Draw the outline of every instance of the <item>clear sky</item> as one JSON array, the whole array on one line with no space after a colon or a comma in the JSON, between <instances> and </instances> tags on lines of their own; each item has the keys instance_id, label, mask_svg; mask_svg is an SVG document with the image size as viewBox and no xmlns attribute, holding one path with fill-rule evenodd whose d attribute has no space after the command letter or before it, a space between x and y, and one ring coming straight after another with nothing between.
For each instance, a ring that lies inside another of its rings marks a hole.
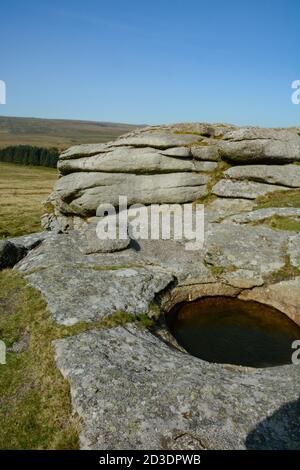
<instances>
[{"instance_id":1,"label":"clear sky","mask_svg":"<svg viewBox=\"0 0 300 470\"><path fill-rule=\"evenodd\" d=\"M0 105L0 115L44 117L137 123L161 123L191 121L226 122L241 124L276 126L300 125L300 107L291 103L291 82L300 78L300 0L112 0L38 0L2 0L0 7L0 80L5 80L7 87L7 105Z\"/></svg>"}]
</instances>

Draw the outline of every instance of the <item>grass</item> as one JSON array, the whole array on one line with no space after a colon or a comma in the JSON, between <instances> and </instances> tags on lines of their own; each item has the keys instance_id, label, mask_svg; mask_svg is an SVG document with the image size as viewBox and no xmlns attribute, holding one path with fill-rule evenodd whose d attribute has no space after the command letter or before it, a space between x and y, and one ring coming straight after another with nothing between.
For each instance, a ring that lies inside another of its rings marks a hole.
<instances>
[{"instance_id":1,"label":"grass","mask_svg":"<svg viewBox=\"0 0 300 470\"><path fill-rule=\"evenodd\" d=\"M43 212L42 203L51 191L57 178L57 172L55 169L40 167L33 167L0 162L0 238L12 237L26 234L41 231L40 218Z\"/></svg>"},{"instance_id":2,"label":"grass","mask_svg":"<svg viewBox=\"0 0 300 470\"><path fill-rule=\"evenodd\" d=\"M287 253L285 256L285 262L284 266L277 271L271 274L268 279L268 282L272 284L296 277L298 277L300 273L300 270L296 267L291 264L289 255Z\"/></svg>"},{"instance_id":3,"label":"grass","mask_svg":"<svg viewBox=\"0 0 300 470\"><path fill-rule=\"evenodd\" d=\"M224 171L231 167L230 166L227 162L221 161L218 164L218 166L215 171L209 174L210 178L209 182L207 184L207 194L196 200L193 204L209 204L209 203L214 201L218 197L213 194L212 193L212 189L217 183L219 181L224 177Z\"/></svg>"},{"instance_id":4,"label":"grass","mask_svg":"<svg viewBox=\"0 0 300 470\"><path fill-rule=\"evenodd\" d=\"M300 189L296 189L294 190L278 191L271 193L265 195L258 198L257 197L255 209L261 209L273 207L300 207Z\"/></svg>"},{"instance_id":5,"label":"grass","mask_svg":"<svg viewBox=\"0 0 300 470\"><path fill-rule=\"evenodd\" d=\"M186 129L177 129L172 132L175 134L183 135L184 134L189 135L193 135L200 136L201 138L201 133L199 132L194 131Z\"/></svg>"},{"instance_id":6,"label":"grass","mask_svg":"<svg viewBox=\"0 0 300 470\"><path fill-rule=\"evenodd\" d=\"M273 229L281 230L292 231L300 232L300 221L295 219L296 218L282 216L274 215L262 221L259 221L259 223L254 225L258 225L263 224L268 226L272 228Z\"/></svg>"},{"instance_id":7,"label":"grass","mask_svg":"<svg viewBox=\"0 0 300 470\"><path fill-rule=\"evenodd\" d=\"M72 414L68 382L61 375L55 364L52 340L74 335L90 329L101 328L108 328L133 322L143 328L152 326L153 321L146 315L135 316L122 312L118 312L108 317L93 323L80 323L70 327L61 326L54 322L47 311L45 302L36 290L28 286L20 274L12 270L0 271L0 337L5 343L8 349L25 335L30 339L27 349L19 353L7 352L6 365L0 365L0 449L77 449L80 424L78 416Z\"/></svg>"},{"instance_id":8,"label":"grass","mask_svg":"<svg viewBox=\"0 0 300 470\"><path fill-rule=\"evenodd\" d=\"M12 271L2 271L0 275L0 330L1 338L9 347L22 336L26 333L30 339L28 350L18 354L7 352L6 365L0 365L0 449L78 449L78 418L72 415L68 385L55 366L53 351L51 345L51 339L55 337L55 327L47 316L45 304L37 292L27 286L20 276Z\"/></svg>"}]
</instances>

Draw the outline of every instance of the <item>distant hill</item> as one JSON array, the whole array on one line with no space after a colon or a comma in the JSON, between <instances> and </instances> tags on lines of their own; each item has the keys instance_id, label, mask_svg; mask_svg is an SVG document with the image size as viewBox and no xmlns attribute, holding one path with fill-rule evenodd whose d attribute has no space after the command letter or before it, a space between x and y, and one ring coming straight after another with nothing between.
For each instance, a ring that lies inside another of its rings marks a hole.
<instances>
[{"instance_id":1,"label":"distant hill","mask_svg":"<svg viewBox=\"0 0 300 470\"><path fill-rule=\"evenodd\" d=\"M0 117L0 148L19 145L28 145L32 146L63 149L76 144L87 143L105 142L114 139L120 135L131 131L140 126L124 124L104 122L99 122L72 120L50 119L10 117Z\"/></svg>"}]
</instances>

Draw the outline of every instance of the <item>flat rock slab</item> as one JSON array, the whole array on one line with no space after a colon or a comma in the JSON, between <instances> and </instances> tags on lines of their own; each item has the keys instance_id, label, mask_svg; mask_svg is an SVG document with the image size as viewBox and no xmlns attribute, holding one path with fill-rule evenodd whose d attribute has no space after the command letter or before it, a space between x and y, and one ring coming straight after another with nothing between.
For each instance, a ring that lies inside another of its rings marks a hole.
<instances>
[{"instance_id":1,"label":"flat rock slab","mask_svg":"<svg viewBox=\"0 0 300 470\"><path fill-rule=\"evenodd\" d=\"M112 146L125 146L127 145L137 147L151 147L161 149L167 149L172 147L176 147L183 146L199 141L199 136L192 134L185 134L173 133L169 131L155 131L145 132L136 133L126 137L121 137L117 140L113 142Z\"/></svg>"},{"instance_id":2,"label":"flat rock slab","mask_svg":"<svg viewBox=\"0 0 300 470\"><path fill-rule=\"evenodd\" d=\"M54 191L57 197L61 198L64 203L64 211L74 214L81 215L95 215L97 207L101 204L108 203L117 207L119 204L119 196L127 196L128 205L139 203L145 204L158 203L182 203L191 202L206 194L206 185L210 179L207 175L195 173L183 172L154 175L139 175L123 173L85 172L84 173L76 172L65 176L59 179L55 186Z\"/></svg>"},{"instance_id":3,"label":"flat rock slab","mask_svg":"<svg viewBox=\"0 0 300 470\"><path fill-rule=\"evenodd\" d=\"M205 205L205 221L210 222L221 222L225 218L235 214L239 215L239 214L244 212L248 212L252 210L254 206L254 201L245 199L237 198L217 198L209 203Z\"/></svg>"},{"instance_id":4,"label":"flat rock slab","mask_svg":"<svg viewBox=\"0 0 300 470\"><path fill-rule=\"evenodd\" d=\"M285 217L300 217L300 208L266 208L264 209L260 209L249 212L246 212L229 216L229 217L223 219L223 222L227 223L230 222L239 223L243 224L262 221L274 216Z\"/></svg>"},{"instance_id":5,"label":"flat rock slab","mask_svg":"<svg viewBox=\"0 0 300 470\"><path fill-rule=\"evenodd\" d=\"M110 147L109 144L105 143L98 143L100 144L94 143L96 144L88 144L76 145L71 147L66 150L60 155L60 159L62 160L66 160L75 158L79 158L83 156L88 156L95 155L99 153L103 153L108 151Z\"/></svg>"},{"instance_id":6,"label":"flat rock slab","mask_svg":"<svg viewBox=\"0 0 300 470\"><path fill-rule=\"evenodd\" d=\"M123 311L134 314L148 313L150 305L156 294L165 288L173 280L171 275L155 268L122 267L118 268L103 268L98 270L94 266L89 267L53 266L48 269L35 272L26 276L30 283L40 291L47 301L48 307L53 317L59 324L72 325L78 322L89 322L97 320L119 311Z\"/></svg>"},{"instance_id":7,"label":"flat rock slab","mask_svg":"<svg viewBox=\"0 0 300 470\"><path fill-rule=\"evenodd\" d=\"M285 265L286 259L286 245L292 232L275 231L263 226L253 227L241 225L229 224L209 224L206 233L206 240L204 248L205 258L206 263L222 268L225 272L231 269L244 269L253 271L262 275L267 275L277 271Z\"/></svg>"},{"instance_id":8,"label":"flat rock slab","mask_svg":"<svg viewBox=\"0 0 300 470\"><path fill-rule=\"evenodd\" d=\"M211 364L176 350L148 332L129 325L108 330L91 331L55 342L57 364L65 377L70 381L73 406L83 420L80 440L82 449L134 449L153 450L180 449L300 449L299 405L300 376L298 365L266 369L248 369L222 365Z\"/></svg>"},{"instance_id":9,"label":"flat rock slab","mask_svg":"<svg viewBox=\"0 0 300 470\"><path fill-rule=\"evenodd\" d=\"M39 232L21 236L17 237L10 238L9 241L14 244L20 246L24 247L27 251L31 250L36 247L45 240L50 237L51 237L51 233L45 231L43 232Z\"/></svg>"},{"instance_id":10,"label":"flat rock slab","mask_svg":"<svg viewBox=\"0 0 300 470\"><path fill-rule=\"evenodd\" d=\"M113 313L119 309L133 314L140 313L147 313L157 294L165 289L171 282L175 281L182 286L205 284L216 282L213 267L217 267L222 275L233 270L244 270L239 279L227 278L226 282L234 286L247 287L261 284L261 276L264 278L282 268L286 263L287 247L292 232L278 232L266 227L251 227L234 224L206 224L206 242L201 250L192 251L186 250L184 242L179 242L172 240L142 240L119 252L112 253L84 254L76 232L69 234L58 235L54 234L31 252L15 267L23 273L33 286L39 289L47 300L49 310L56 321L66 325L81 322L93 321Z\"/></svg>"},{"instance_id":11,"label":"flat rock slab","mask_svg":"<svg viewBox=\"0 0 300 470\"><path fill-rule=\"evenodd\" d=\"M205 165L198 161L193 160L192 157L188 158L179 158L175 151L171 152L171 150L176 150L177 148L169 150L168 155L162 153L152 148L126 148L120 147L106 153L101 153L96 155L66 160L63 159L58 162L58 169L62 174L66 174L74 172L82 171L90 172L90 171L122 173L151 174L157 174L171 172L182 172L205 171ZM206 167L213 171L217 165L213 162L209 162ZM177 153L183 153L182 151ZM173 152L175 155L171 155Z\"/></svg>"},{"instance_id":12,"label":"flat rock slab","mask_svg":"<svg viewBox=\"0 0 300 470\"><path fill-rule=\"evenodd\" d=\"M295 188L300 187L300 165L245 165L243 166L236 166L229 169L224 172L224 175L232 179L256 181L258 182L267 183Z\"/></svg>"},{"instance_id":13,"label":"flat rock slab","mask_svg":"<svg viewBox=\"0 0 300 470\"><path fill-rule=\"evenodd\" d=\"M221 179L212 189L212 194L222 197L234 198L255 199L258 197L277 191L284 191L288 188L282 186L268 184L249 181L241 181L226 179Z\"/></svg>"},{"instance_id":14,"label":"flat rock slab","mask_svg":"<svg viewBox=\"0 0 300 470\"><path fill-rule=\"evenodd\" d=\"M241 138L241 140L231 141L224 141L219 143L219 152L222 158L231 162L243 164L248 163L250 164L255 163L274 163L287 163L300 161L300 136L290 133L288 139L280 139L280 135L267 138Z\"/></svg>"}]
</instances>

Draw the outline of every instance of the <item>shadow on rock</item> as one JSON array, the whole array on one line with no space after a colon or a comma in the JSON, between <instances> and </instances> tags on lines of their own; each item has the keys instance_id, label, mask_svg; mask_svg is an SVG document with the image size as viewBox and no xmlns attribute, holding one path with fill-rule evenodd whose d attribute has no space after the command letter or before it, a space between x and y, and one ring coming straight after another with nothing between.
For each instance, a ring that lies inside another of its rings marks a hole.
<instances>
[{"instance_id":1,"label":"shadow on rock","mask_svg":"<svg viewBox=\"0 0 300 470\"><path fill-rule=\"evenodd\" d=\"M246 440L246 449L269 450L300 450L300 396L297 401L286 404L279 409L269 417L259 423L254 430L249 433Z\"/></svg>"}]
</instances>

